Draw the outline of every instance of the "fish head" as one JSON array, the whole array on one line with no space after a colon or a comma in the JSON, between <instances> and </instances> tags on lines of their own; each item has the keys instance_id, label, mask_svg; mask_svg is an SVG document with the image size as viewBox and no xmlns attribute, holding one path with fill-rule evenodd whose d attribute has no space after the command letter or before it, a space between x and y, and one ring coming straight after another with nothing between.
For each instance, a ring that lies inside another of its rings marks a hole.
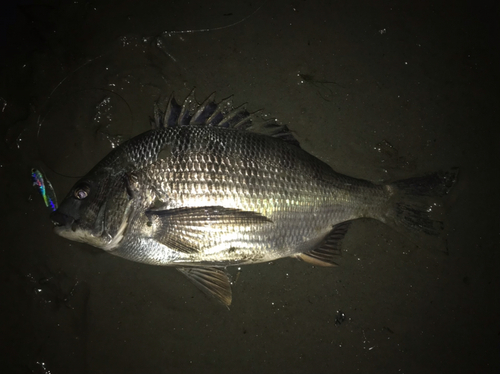
<instances>
[{"instance_id":1,"label":"fish head","mask_svg":"<svg viewBox=\"0 0 500 374\"><path fill-rule=\"evenodd\" d=\"M61 203L56 211L51 214L51 219L55 226L54 230L56 234L70 240L89 244L95 247L110 251L118 246L123 237L128 221L132 199L128 191L126 177L113 175L110 171L101 170L89 174L76 183Z\"/></svg>"}]
</instances>

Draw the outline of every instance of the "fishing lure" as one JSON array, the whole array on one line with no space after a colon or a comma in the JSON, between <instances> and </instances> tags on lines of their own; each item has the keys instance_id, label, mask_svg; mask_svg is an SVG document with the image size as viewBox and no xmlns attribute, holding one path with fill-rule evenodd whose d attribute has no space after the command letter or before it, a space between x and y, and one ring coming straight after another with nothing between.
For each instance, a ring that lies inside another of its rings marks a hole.
<instances>
[{"instance_id":1,"label":"fishing lure","mask_svg":"<svg viewBox=\"0 0 500 374\"><path fill-rule=\"evenodd\" d=\"M58 205L57 204L57 200L55 192L49 180L43 177L43 175L41 171L34 168L31 171L31 173L33 182L33 186L37 187L44 200L45 205L53 211L57 209Z\"/></svg>"}]
</instances>

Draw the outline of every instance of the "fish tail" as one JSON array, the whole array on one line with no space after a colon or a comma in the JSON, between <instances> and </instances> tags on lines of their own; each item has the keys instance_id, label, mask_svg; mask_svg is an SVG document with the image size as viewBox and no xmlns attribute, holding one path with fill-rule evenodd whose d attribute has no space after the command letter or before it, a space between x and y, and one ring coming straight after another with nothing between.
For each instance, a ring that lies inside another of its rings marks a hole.
<instances>
[{"instance_id":1,"label":"fish tail","mask_svg":"<svg viewBox=\"0 0 500 374\"><path fill-rule=\"evenodd\" d=\"M448 171L442 171L425 176L400 180L387 185L387 188L391 194L389 201L389 207L383 220L398 229L402 227L407 230L415 232L423 232L430 235L438 235L443 229L443 224L440 219L443 213L442 208L442 197L449 193L458 178L458 168L454 168Z\"/></svg>"}]
</instances>

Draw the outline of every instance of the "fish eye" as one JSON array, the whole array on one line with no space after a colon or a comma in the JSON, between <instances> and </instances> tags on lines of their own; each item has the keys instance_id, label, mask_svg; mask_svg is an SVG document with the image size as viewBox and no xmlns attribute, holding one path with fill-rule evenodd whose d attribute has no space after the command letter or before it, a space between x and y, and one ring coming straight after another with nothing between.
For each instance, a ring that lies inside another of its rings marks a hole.
<instances>
[{"instance_id":1,"label":"fish eye","mask_svg":"<svg viewBox=\"0 0 500 374\"><path fill-rule=\"evenodd\" d=\"M75 188L74 193L73 193L75 198L81 200L85 199L88 195L90 190L89 186L85 184L83 184Z\"/></svg>"}]
</instances>

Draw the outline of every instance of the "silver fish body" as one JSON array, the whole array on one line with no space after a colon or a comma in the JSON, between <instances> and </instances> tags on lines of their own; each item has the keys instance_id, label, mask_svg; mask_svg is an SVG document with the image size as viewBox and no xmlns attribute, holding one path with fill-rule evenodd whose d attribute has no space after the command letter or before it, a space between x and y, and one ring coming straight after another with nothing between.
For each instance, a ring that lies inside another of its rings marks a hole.
<instances>
[{"instance_id":1,"label":"silver fish body","mask_svg":"<svg viewBox=\"0 0 500 374\"><path fill-rule=\"evenodd\" d=\"M198 105L191 94L181 106L171 97L164 112L156 108L153 129L130 140L114 150L77 183L52 216L56 233L71 240L84 242L130 260L149 264L176 266L204 291L227 305L231 304L231 290L224 266L264 262L291 256L319 265L333 265L340 251L340 243L353 219L364 217L374 218L389 224L434 234L439 232L440 223L430 219L428 196L440 196L448 192L457 177L454 171L380 185L338 174L326 164L301 149L286 127L270 124L258 126L253 123L254 117L243 108L234 109L227 101L216 104L212 97Z\"/></svg>"}]
</instances>

